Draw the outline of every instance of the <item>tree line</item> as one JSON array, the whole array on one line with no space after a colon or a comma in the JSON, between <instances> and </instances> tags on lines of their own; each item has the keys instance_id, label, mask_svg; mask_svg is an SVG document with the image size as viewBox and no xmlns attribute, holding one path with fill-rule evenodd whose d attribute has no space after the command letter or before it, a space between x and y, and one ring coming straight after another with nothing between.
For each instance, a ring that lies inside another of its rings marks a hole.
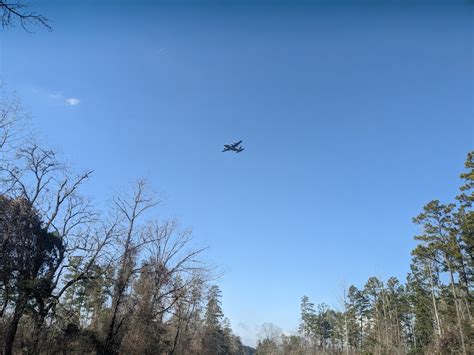
<instances>
[{"instance_id":1,"label":"tree line","mask_svg":"<svg viewBox=\"0 0 474 355\"><path fill-rule=\"evenodd\" d=\"M91 200L81 193L81 186L90 179L92 172L75 173L50 150L39 144L27 128L27 115L17 97L3 93L0 99L0 335L3 340L3 354L22 353L34 354L77 353L119 354L251 354L254 350L243 345L222 312L220 289L213 283L213 271L202 256L206 249L193 247L191 231L181 228L177 220L160 220L155 217L161 201L159 195L152 193L145 181L138 181L130 191L114 196L106 211L98 211ZM444 204L437 200L429 202L413 220L420 228L409 271L404 284L393 276L386 281L371 276L363 287L351 286L343 289L340 309L334 309L324 304L314 305L306 295L301 300L301 322L298 334L288 335L270 324L263 325L256 354L384 353L469 354L473 352L473 298L474 192L474 151L467 156L459 193L451 203Z\"/></svg>"},{"instance_id":2,"label":"tree line","mask_svg":"<svg viewBox=\"0 0 474 355\"><path fill-rule=\"evenodd\" d=\"M105 211L99 211L92 200L84 195L81 189L90 179L92 171L77 173L60 160L54 151L40 144L28 128L27 114L16 96L4 92L0 97L0 336L4 355L15 353L40 354L77 353L118 354L245 354L250 352L233 333L229 321L224 317L221 306L221 291L212 282L216 279L214 270L204 259L205 248L195 248L191 231L181 227L177 220L162 220L156 217L161 200L144 181L138 181L129 191L115 195Z\"/></svg>"},{"instance_id":3,"label":"tree line","mask_svg":"<svg viewBox=\"0 0 474 355\"><path fill-rule=\"evenodd\" d=\"M182 228L177 220L161 220L156 217L161 200L144 181L138 181L129 191L115 195L105 211L99 211L91 200L81 193L81 187L91 179L92 171L77 173L60 160L55 152L39 143L29 130L27 114L16 96L2 92L0 99L0 330L3 354L21 353L36 354L78 353L117 354L251 354L254 350L243 345L222 312L220 289L212 283L215 279L213 269L204 259L205 248L194 248L191 231ZM451 203L444 204L437 200L427 203L413 222L420 227L408 275L403 283L393 276L385 281L373 276L360 288L353 285L343 290L339 310L324 304L314 305L306 295L301 300L301 322L298 334L288 335L270 324L263 325L256 352L260 354L384 353L469 354L473 352L473 312L474 178L474 151L467 154L460 192Z\"/></svg>"},{"instance_id":4,"label":"tree line","mask_svg":"<svg viewBox=\"0 0 474 355\"><path fill-rule=\"evenodd\" d=\"M386 281L371 276L363 287L351 286L342 290L340 309L336 310L325 304L314 305L306 295L301 300L301 320L298 335L285 335L276 326L265 325L257 347L257 354L319 354L324 353L347 354L474 354L473 298L474 264L473 260L474 240L474 212L472 206L474 199L474 152L469 152L465 164L465 172L460 175L462 182L459 193L451 203L443 204L438 199L427 203L419 215L412 219L420 228L420 233L413 238L418 242L412 253L410 270L404 283L393 276Z\"/></svg>"},{"instance_id":5,"label":"tree line","mask_svg":"<svg viewBox=\"0 0 474 355\"><path fill-rule=\"evenodd\" d=\"M114 196L106 211L99 211L91 200L81 193L82 186L89 181L92 171L77 174L58 158L56 153L33 138L27 126L27 115L17 97L1 92L0 97L0 335L3 353L48 354L64 353L133 354L254 354L254 349L243 345L222 312L220 289L211 282L215 279L211 267L203 261L204 248L193 248L191 231L182 228L176 220L161 220L156 218L160 197L152 192L146 181L139 181L127 192ZM474 213L472 207L474 196L474 151L467 156L459 194L448 205L435 200L428 203L413 221L421 227L421 233L413 238L419 243L412 252L410 270L404 283L392 276L387 281L371 276L363 287L351 286L343 289L340 309L333 309L325 304L314 305L306 295L301 300L301 323L297 334L285 334L272 324L264 323L259 336L256 354L381 354L422 353L429 354L474 353L473 334L473 279ZM20 26L28 32L36 25L51 30L50 21L21 1L10 2L0 1L1 28Z\"/></svg>"}]
</instances>

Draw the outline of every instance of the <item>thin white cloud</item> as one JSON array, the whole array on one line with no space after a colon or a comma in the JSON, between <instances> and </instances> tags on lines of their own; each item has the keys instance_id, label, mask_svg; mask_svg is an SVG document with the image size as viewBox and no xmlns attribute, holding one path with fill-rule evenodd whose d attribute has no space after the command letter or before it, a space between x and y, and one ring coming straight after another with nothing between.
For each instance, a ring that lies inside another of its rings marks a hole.
<instances>
[{"instance_id":1,"label":"thin white cloud","mask_svg":"<svg viewBox=\"0 0 474 355\"><path fill-rule=\"evenodd\" d=\"M65 101L68 105L72 106L76 106L80 103L80 99L73 97L69 98L66 98Z\"/></svg>"},{"instance_id":2,"label":"thin white cloud","mask_svg":"<svg viewBox=\"0 0 474 355\"><path fill-rule=\"evenodd\" d=\"M52 93L48 94L48 97L52 99L62 99L63 97L64 96L60 93Z\"/></svg>"},{"instance_id":3,"label":"thin white cloud","mask_svg":"<svg viewBox=\"0 0 474 355\"><path fill-rule=\"evenodd\" d=\"M81 101L79 98L75 97L68 97L64 96L61 92L51 92L53 93L44 92L44 90L42 90L47 96L49 98L56 101L59 101L63 103L68 106L75 106L79 105ZM35 89L34 88L34 92L40 92L39 90Z\"/></svg>"}]
</instances>

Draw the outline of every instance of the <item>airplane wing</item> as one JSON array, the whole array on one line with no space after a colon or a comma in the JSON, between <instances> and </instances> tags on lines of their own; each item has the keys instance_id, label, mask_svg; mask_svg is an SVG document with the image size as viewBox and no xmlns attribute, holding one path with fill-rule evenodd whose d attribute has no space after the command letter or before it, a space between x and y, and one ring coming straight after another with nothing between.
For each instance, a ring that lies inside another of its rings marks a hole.
<instances>
[{"instance_id":1,"label":"airplane wing","mask_svg":"<svg viewBox=\"0 0 474 355\"><path fill-rule=\"evenodd\" d=\"M237 142L232 144L233 147L236 147L242 143L242 140L241 140Z\"/></svg>"}]
</instances>

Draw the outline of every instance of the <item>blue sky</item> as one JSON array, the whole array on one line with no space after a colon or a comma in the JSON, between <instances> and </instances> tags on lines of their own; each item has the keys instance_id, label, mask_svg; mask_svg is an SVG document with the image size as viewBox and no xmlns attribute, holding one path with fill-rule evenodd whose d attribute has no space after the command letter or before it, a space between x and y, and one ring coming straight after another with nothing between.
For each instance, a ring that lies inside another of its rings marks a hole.
<instances>
[{"instance_id":1,"label":"blue sky","mask_svg":"<svg viewBox=\"0 0 474 355\"><path fill-rule=\"evenodd\" d=\"M337 294L342 283L362 286L369 276L404 278L409 266L412 237L417 231L410 221L430 199L450 200L456 193L465 155L473 146L473 9L463 1L415 2L389 1L376 5L369 1L323 2L176 2L94 2L36 2L34 8L53 20L54 32L40 31L30 35L18 29L0 33L0 75L10 89L16 90L32 113L34 127L76 167L96 171L85 191L101 202L139 177L144 177L167 197L161 213L179 217L183 224L193 228L197 243L211 246L207 257L226 271L221 279L224 311L246 343L254 343L256 326L271 321L289 332L298 326L300 297L307 295L314 301L337 306ZM222 144L243 138L246 149L242 154L222 154Z\"/></svg>"}]
</instances>

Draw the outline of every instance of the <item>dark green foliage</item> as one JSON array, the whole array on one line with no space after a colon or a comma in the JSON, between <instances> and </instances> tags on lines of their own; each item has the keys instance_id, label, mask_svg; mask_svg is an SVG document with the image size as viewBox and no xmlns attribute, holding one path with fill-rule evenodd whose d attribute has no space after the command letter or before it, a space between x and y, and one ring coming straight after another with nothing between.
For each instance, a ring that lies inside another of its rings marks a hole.
<instances>
[{"instance_id":1,"label":"dark green foliage","mask_svg":"<svg viewBox=\"0 0 474 355\"><path fill-rule=\"evenodd\" d=\"M233 335L229 320L224 318L221 306L221 292L217 285L212 285L208 293L205 312L204 325L204 332L202 342L202 349L204 353L215 354L242 354L242 345L239 338Z\"/></svg>"},{"instance_id":2,"label":"dark green foliage","mask_svg":"<svg viewBox=\"0 0 474 355\"><path fill-rule=\"evenodd\" d=\"M64 247L61 240L56 234L50 233L42 227L42 223L36 211L26 199L10 199L0 195L0 286L2 298L2 315L10 306L14 310L7 324L4 339L4 354L12 353L13 342L21 319L27 312L32 314L36 318L44 307L44 298L49 296L54 286L54 276L64 257Z\"/></svg>"}]
</instances>

